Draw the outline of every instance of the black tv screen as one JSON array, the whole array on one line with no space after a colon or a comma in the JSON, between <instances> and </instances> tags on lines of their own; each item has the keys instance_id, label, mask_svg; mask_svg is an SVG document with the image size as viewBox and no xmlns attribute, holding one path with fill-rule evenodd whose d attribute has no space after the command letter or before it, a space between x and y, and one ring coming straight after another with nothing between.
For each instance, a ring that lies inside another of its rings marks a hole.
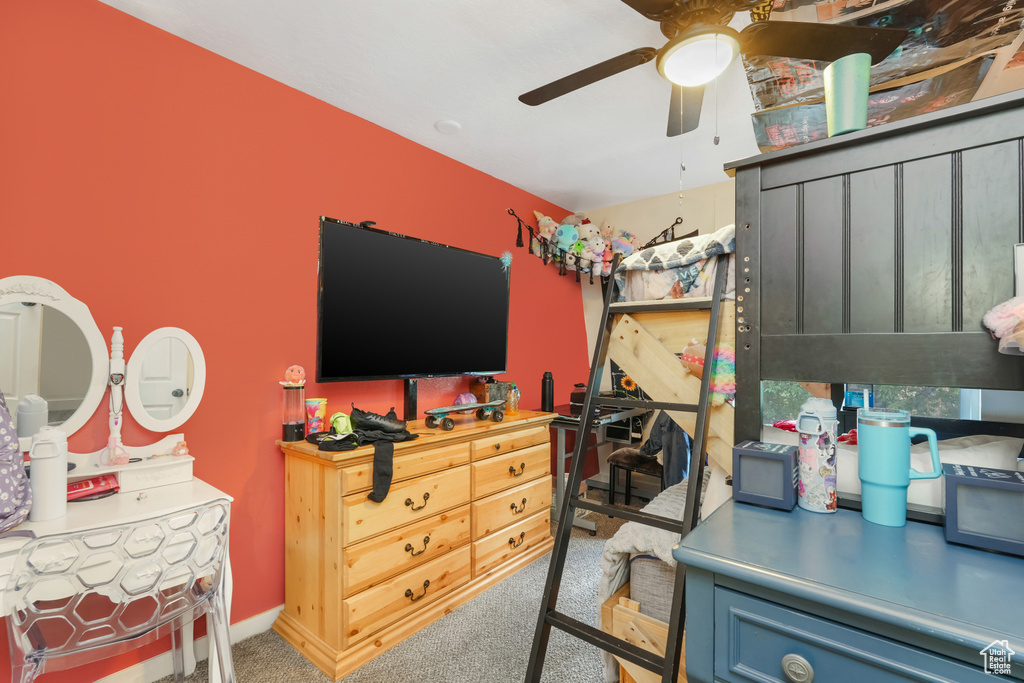
<instances>
[{"instance_id":1,"label":"black tv screen","mask_svg":"<svg viewBox=\"0 0 1024 683\"><path fill-rule=\"evenodd\" d=\"M509 299L509 273L496 257L324 217L320 222L318 301L317 382L498 374L506 372Z\"/></svg>"}]
</instances>

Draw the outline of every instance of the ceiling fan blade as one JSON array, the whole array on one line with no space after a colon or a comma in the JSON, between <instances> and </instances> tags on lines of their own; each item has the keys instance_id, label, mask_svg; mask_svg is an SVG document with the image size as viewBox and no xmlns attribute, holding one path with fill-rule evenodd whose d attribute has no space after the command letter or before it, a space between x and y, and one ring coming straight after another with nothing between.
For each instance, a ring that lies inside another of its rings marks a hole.
<instances>
[{"instance_id":1,"label":"ceiling fan blade","mask_svg":"<svg viewBox=\"0 0 1024 683\"><path fill-rule=\"evenodd\" d=\"M675 4L674 0L622 0L622 2L641 14L650 19L656 19L665 12L672 9Z\"/></svg>"},{"instance_id":2,"label":"ceiling fan blade","mask_svg":"<svg viewBox=\"0 0 1024 683\"><path fill-rule=\"evenodd\" d=\"M873 66L884 59L901 44L908 34L905 29L850 26L804 22L770 21L751 24L740 33L741 53L748 55L763 55L821 61L833 61L853 53L870 53Z\"/></svg>"},{"instance_id":3,"label":"ceiling fan blade","mask_svg":"<svg viewBox=\"0 0 1024 683\"><path fill-rule=\"evenodd\" d=\"M520 95L518 99L525 104L532 106L539 105L575 90L650 61L656 57L658 50L649 47L636 49L587 68L526 93Z\"/></svg>"},{"instance_id":4,"label":"ceiling fan blade","mask_svg":"<svg viewBox=\"0 0 1024 683\"><path fill-rule=\"evenodd\" d=\"M704 93L704 86L683 87L673 83L670 105L667 132L667 136L671 137L690 132L698 127L699 123Z\"/></svg>"}]
</instances>

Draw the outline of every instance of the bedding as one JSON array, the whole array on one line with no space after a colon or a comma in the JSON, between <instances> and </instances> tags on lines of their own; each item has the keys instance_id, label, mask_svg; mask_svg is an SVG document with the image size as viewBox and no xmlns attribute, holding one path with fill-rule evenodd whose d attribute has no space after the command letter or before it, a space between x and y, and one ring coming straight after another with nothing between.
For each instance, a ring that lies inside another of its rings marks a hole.
<instances>
[{"instance_id":1,"label":"bedding","mask_svg":"<svg viewBox=\"0 0 1024 683\"><path fill-rule=\"evenodd\" d=\"M602 573L598 588L598 614L603 603L629 580L629 561L631 556L640 554L656 558L670 565L673 572L676 564L671 552L680 539L680 535L669 531L632 522L627 522L621 526L605 545L600 564ZM679 520L683 519L687 494L686 490L688 482L684 481L667 488L656 496L643 510L648 513ZM614 683L619 678L619 665L613 656L602 650L605 683ZM711 478L711 467L705 468L701 494L702 503L706 497L708 483ZM665 599L671 599L671 593Z\"/></svg>"},{"instance_id":2,"label":"bedding","mask_svg":"<svg viewBox=\"0 0 1024 683\"><path fill-rule=\"evenodd\" d=\"M619 301L641 301L688 297L711 297L718 261L716 255L735 252L735 229L732 224L715 232L656 245L639 251L624 259L615 272L615 279L619 294ZM727 288L726 296L733 299L735 291L733 256L728 259Z\"/></svg>"},{"instance_id":3,"label":"bedding","mask_svg":"<svg viewBox=\"0 0 1024 683\"><path fill-rule=\"evenodd\" d=\"M941 463L952 463L997 469L1016 470L1019 466L1018 457L1024 444L1024 439L983 435L974 435L938 441L939 455ZM860 481L858 475L858 446L840 443L837 447L837 487L839 495L860 495ZM945 509L943 477L933 479L913 480L908 489L908 506ZM762 430L762 442L798 445L799 434L770 426L764 426ZM911 466L923 472L932 471L929 447L927 442L911 445Z\"/></svg>"}]
</instances>

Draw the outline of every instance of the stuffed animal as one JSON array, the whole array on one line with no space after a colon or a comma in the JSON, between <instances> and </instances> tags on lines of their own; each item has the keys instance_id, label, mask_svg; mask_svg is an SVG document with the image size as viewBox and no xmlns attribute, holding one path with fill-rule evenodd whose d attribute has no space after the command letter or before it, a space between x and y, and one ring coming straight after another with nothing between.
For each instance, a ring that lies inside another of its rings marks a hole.
<instances>
[{"instance_id":1,"label":"stuffed animal","mask_svg":"<svg viewBox=\"0 0 1024 683\"><path fill-rule=\"evenodd\" d=\"M189 451L186 441L180 441L172 448L171 455L173 456L190 455Z\"/></svg>"},{"instance_id":2,"label":"stuffed animal","mask_svg":"<svg viewBox=\"0 0 1024 683\"><path fill-rule=\"evenodd\" d=\"M634 249L633 245L628 241L617 237L611 241L611 245L613 253L618 253L624 256L628 256L633 253Z\"/></svg>"},{"instance_id":3,"label":"stuffed animal","mask_svg":"<svg viewBox=\"0 0 1024 683\"><path fill-rule=\"evenodd\" d=\"M684 347L681 359L682 364L685 370L699 379L702 378L704 363L704 358L706 351L706 345L700 342L696 339L691 339L688 345Z\"/></svg>"},{"instance_id":4,"label":"stuffed animal","mask_svg":"<svg viewBox=\"0 0 1024 683\"><path fill-rule=\"evenodd\" d=\"M563 225L571 225L577 227L581 225L586 218L581 214L571 214L561 221Z\"/></svg>"},{"instance_id":5,"label":"stuffed animal","mask_svg":"<svg viewBox=\"0 0 1024 683\"><path fill-rule=\"evenodd\" d=\"M537 236L546 239L550 241L553 237L559 225L558 223L551 218L536 211L533 211L537 220L538 231Z\"/></svg>"},{"instance_id":6,"label":"stuffed animal","mask_svg":"<svg viewBox=\"0 0 1024 683\"><path fill-rule=\"evenodd\" d=\"M555 232L555 241L559 249L568 251L578 239L578 231L573 225L567 224L561 224Z\"/></svg>"},{"instance_id":7,"label":"stuffed animal","mask_svg":"<svg viewBox=\"0 0 1024 683\"><path fill-rule=\"evenodd\" d=\"M578 228L579 238L580 239L585 241L595 236L600 237L600 229L592 223L588 219L581 224Z\"/></svg>"}]
</instances>

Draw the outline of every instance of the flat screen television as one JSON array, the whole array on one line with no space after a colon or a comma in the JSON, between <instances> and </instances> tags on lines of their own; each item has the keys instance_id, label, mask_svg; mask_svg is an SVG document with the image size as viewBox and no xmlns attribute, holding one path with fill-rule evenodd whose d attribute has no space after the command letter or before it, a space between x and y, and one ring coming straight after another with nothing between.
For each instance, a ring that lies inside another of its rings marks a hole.
<instances>
[{"instance_id":1,"label":"flat screen television","mask_svg":"<svg viewBox=\"0 0 1024 683\"><path fill-rule=\"evenodd\" d=\"M499 258L353 223L322 217L320 221L318 294L317 381L322 382L500 374L506 372L510 275Z\"/></svg>"}]
</instances>

